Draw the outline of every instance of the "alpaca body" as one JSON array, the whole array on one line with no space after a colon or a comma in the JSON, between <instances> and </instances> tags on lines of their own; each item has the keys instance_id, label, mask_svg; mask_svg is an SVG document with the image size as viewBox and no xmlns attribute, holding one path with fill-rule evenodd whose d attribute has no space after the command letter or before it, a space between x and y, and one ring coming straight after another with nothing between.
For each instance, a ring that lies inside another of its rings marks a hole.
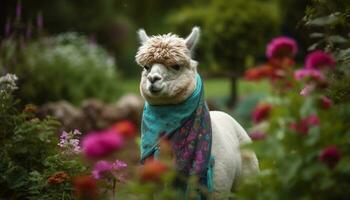
<instances>
[{"instance_id":1,"label":"alpaca body","mask_svg":"<svg viewBox=\"0 0 350 200\"><path fill-rule=\"evenodd\" d=\"M232 117L227 114L223 112L217 111L211 111L210 113L212 128L212 148L211 152L215 159L214 172L214 193L227 193L231 191L233 184L237 183L240 177L253 173L258 171L258 161L254 153L250 152L244 152L242 153L240 148L242 144L245 144L251 142L250 138L242 127Z\"/></svg>"}]
</instances>

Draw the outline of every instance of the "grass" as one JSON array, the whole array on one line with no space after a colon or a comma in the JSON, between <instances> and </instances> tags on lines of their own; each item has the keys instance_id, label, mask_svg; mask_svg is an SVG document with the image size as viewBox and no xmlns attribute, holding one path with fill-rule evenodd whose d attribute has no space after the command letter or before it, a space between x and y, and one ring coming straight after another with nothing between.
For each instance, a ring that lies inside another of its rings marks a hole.
<instances>
[{"instance_id":1,"label":"grass","mask_svg":"<svg viewBox=\"0 0 350 200\"><path fill-rule=\"evenodd\" d=\"M207 98L221 98L228 97L230 92L230 83L229 79L205 79L204 82L205 90L205 94ZM239 80L238 85L238 96L245 96L254 93L268 93L271 89L269 83L266 81L254 82L250 82L243 80ZM125 93L132 93L139 94L139 79L125 79L120 82L121 88Z\"/></svg>"}]
</instances>

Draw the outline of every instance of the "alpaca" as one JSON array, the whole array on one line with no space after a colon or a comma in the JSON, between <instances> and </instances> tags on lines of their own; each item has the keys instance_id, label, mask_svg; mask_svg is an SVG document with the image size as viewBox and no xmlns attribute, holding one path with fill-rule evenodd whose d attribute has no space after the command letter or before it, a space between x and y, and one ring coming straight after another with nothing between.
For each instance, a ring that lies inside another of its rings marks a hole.
<instances>
[{"instance_id":1,"label":"alpaca","mask_svg":"<svg viewBox=\"0 0 350 200\"><path fill-rule=\"evenodd\" d=\"M149 37L143 29L139 30L138 34L141 44L135 57L137 62L143 69L140 84L140 90L141 94L148 104L156 106L169 105L177 105L186 100L194 91L196 87L197 62L191 58L200 34L200 29L195 26L189 36L185 39L171 33L163 35L151 36ZM259 170L258 161L254 152L248 151L242 151L240 146L251 142L250 138L240 124L227 114L219 111L210 111L210 115L212 135L211 155L215 158L215 162L213 170L214 195L230 192L233 186L237 184L239 180L251 174L255 173Z\"/></svg>"}]
</instances>

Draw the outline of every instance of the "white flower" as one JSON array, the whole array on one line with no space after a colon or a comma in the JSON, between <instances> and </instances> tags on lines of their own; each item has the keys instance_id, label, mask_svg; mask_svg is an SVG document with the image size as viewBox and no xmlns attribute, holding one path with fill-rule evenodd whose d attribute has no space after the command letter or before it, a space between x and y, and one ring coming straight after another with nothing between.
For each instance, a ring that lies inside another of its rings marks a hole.
<instances>
[{"instance_id":1,"label":"white flower","mask_svg":"<svg viewBox=\"0 0 350 200\"><path fill-rule=\"evenodd\" d=\"M19 88L17 86L16 84L17 79L18 80L17 76L14 74L7 74L4 76L0 77L0 90L2 91L11 92Z\"/></svg>"}]
</instances>

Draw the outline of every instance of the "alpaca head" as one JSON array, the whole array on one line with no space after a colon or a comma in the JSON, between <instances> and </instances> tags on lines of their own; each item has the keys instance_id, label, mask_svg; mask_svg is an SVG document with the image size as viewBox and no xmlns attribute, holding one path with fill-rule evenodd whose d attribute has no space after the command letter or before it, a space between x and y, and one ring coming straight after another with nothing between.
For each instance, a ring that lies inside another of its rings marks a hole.
<instances>
[{"instance_id":1,"label":"alpaca head","mask_svg":"<svg viewBox=\"0 0 350 200\"><path fill-rule=\"evenodd\" d=\"M140 90L142 95L149 104L153 105L176 104L180 103L192 94L196 86L196 79L195 81L197 62L191 59L192 52L198 40L200 31L198 27L194 27L190 35L185 39L171 33L163 35L151 36L149 37L143 29L138 32L141 44L136 55L136 62L143 68L140 86Z\"/></svg>"}]
</instances>

